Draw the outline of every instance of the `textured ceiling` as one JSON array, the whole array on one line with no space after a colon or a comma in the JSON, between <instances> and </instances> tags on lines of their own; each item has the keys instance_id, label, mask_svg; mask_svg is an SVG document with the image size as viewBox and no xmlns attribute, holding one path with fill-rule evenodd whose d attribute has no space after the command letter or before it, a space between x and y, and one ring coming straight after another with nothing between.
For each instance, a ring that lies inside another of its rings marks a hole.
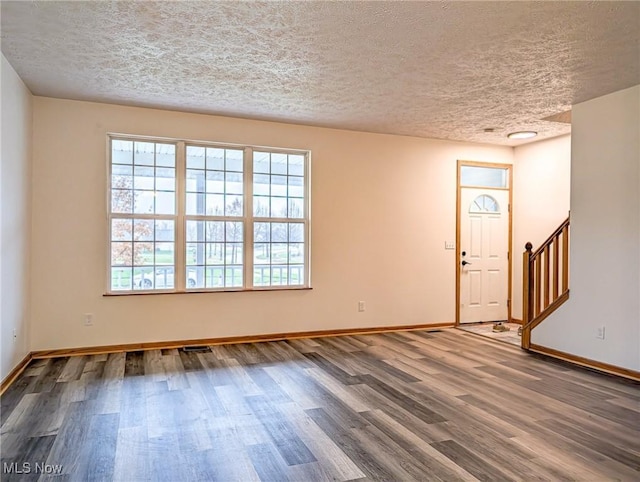
<instances>
[{"instance_id":1,"label":"textured ceiling","mask_svg":"<svg viewBox=\"0 0 640 482\"><path fill-rule=\"evenodd\" d=\"M570 105L640 83L640 2L362 2L10 2L2 1L1 36L3 53L35 95L155 107L402 135L513 145L524 143L505 139L508 132L526 129L539 131L539 139L569 132L569 124L540 120L571 109Z\"/></svg>"}]
</instances>

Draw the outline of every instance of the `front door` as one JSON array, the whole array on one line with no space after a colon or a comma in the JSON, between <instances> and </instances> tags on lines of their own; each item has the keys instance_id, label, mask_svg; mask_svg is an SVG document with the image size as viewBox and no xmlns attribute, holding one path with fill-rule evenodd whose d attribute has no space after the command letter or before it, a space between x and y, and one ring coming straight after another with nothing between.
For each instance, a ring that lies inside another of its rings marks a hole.
<instances>
[{"instance_id":1,"label":"front door","mask_svg":"<svg viewBox=\"0 0 640 482\"><path fill-rule=\"evenodd\" d=\"M509 190L461 187L459 210L460 230L459 261L460 304L459 319L460 323L468 323L486 321L502 321L508 319L509 247Z\"/></svg>"}]
</instances>

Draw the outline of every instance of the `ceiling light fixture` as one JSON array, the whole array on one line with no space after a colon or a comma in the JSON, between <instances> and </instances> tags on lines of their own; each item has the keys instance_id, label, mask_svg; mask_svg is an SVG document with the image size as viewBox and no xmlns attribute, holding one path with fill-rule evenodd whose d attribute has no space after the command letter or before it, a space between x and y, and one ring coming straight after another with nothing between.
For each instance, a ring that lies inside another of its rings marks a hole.
<instances>
[{"instance_id":1,"label":"ceiling light fixture","mask_svg":"<svg viewBox=\"0 0 640 482\"><path fill-rule=\"evenodd\" d=\"M513 132L508 134L507 137L510 139L528 139L537 136L537 132L533 131L519 131L517 132Z\"/></svg>"}]
</instances>

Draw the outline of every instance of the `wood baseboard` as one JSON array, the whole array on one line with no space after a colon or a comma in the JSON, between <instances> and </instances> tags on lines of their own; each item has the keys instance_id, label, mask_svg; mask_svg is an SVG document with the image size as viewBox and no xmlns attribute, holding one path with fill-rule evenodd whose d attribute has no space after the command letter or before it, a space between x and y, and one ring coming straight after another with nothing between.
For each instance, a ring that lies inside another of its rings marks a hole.
<instances>
[{"instance_id":1,"label":"wood baseboard","mask_svg":"<svg viewBox=\"0 0 640 482\"><path fill-rule=\"evenodd\" d=\"M640 382L640 372L593 360L564 352L532 343L529 348L531 352L562 360L567 362L585 367L594 370L605 373L622 377Z\"/></svg>"},{"instance_id":2,"label":"wood baseboard","mask_svg":"<svg viewBox=\"0 0 640 482\"><path fill-rule=\"evenodd\" d=\"M201 346L287 340L290 339L371 334L396 331L427 330L454 326L454 323L442 323L363 328L342 329L336 330L321 330L302 332L289 332L259 335L225 337L170 341L151 342L85 347L34 351L30 354L33 359L86 355L91 355L109 353L163 349L180 348L184 346Z\"/></svg>"},{"instance_id":3,"label":"wood baseboard","mask_svg":"<svg viewBox=\"0 0 640 482\"><path fill-rule=\"evenodd\" d=\"M512 317L510 320L511 323L515 323L518 324L523 325L523 321L521 319L515 318Z\"/></svg>"},{"instance_id":4,"label":"wood baseboard","mask_svg":"<svg viewBox=\"0 0 640 482\"><path fill-rule=\"evenodd\" d=\"M5 378L0 385L0 395L2 395L6 390L25 369L29 363L32 359L32 354L28 353Z\"/></svg>"}]
</instances>

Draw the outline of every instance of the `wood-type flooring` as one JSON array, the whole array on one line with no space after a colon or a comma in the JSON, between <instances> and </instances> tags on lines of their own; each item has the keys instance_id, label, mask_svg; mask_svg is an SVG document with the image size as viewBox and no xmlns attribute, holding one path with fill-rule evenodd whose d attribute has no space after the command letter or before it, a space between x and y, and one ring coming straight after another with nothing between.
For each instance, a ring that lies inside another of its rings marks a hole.
<instances>
[{"instance_id":1,"label":"wood-type flooring","mask_svg":"<svg viewBox=\"0 0 640 482\"><path fill-rule=\"evenodd\" d=\"M323 481L328 480L427 481L640 480L640 385L529 355L519 349L453 329L434 332L419 331L213 346L198 354L175 349L34 360L1 398L1 480L110 481Z\"/></svg>"}]
</instances>

